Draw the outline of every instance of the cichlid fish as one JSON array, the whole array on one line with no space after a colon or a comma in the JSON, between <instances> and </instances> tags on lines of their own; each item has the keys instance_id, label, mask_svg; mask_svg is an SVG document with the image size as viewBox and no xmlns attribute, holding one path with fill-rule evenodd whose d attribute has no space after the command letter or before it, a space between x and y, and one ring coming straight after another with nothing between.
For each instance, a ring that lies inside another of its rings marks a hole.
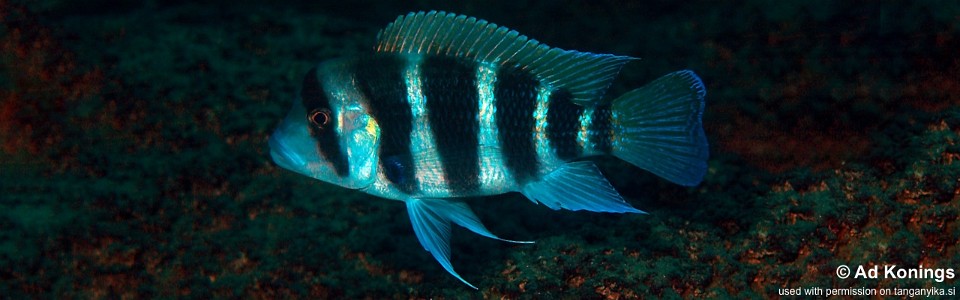
<instances>
[{"instance_id":1,"label":"cichlid fish","mask_svg":"<svg viewBox=\"0 0 960 300\"><path fill-rule=\"evenodd\" d=\"M691 186L701 183L707 169L708 147L701 120L704 109L705 87L696 74L689 70L674 72L612 100L603 100L603 94L624 64L637 58L572 51L549 47L509 29L468 16L433 11L402 15L378 34L376 50L369 54L323 62L306 73L299 99L269 139L272 158L279 166L310 177L380 197L404 201L419 243L453 276L475 289L451 267L449 244L452 222L485 237L520 243L499 238L484 227L468 206L454 198L518 192L548 208L621 213L643 213L626 202L592 163L581 158L610 154L680 185Z\"/></svg>"}]
</instances>

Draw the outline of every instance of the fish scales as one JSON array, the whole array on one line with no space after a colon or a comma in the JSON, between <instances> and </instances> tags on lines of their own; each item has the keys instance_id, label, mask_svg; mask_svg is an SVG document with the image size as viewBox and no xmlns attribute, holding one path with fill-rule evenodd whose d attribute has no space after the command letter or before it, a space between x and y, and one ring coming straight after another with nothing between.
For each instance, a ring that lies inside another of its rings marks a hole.
<instances>
[{"instance_id":1,"label":"fish scales","mask_svg":"<svg viewBox=\"0 0 960 300\"><path fill-rule=\"evenodd\" d=\"M472 195L479 192L480 164L478 149L480 128L479 119L479 94L476 75L478 66L474 62L450 57L428 56L423 60L422 74L427 107L427 112L434 137L434 146L439 152L441 165L449 195Z\"/></svg>"},{"instance_id":2,"label":"fish scales","mask_svg":"<svg viewBox=\"0 0 960 300\"><path fill-rule=\"evenodd\" d=\"M643 213L626 202L587 156L612 155L682 186L694 186L702 181L707 169L708 147L702 124L706 90L698 75L688 70L673 72L608 101L602 96L623 65L636 58L552 48L506 28L476 18L434 11L402 15L378 34L378 43L371 53L330 60L317 65L305 75L299 99L269 139L271 157L281 168L375 196L404 202L418 240L446 271L468 286L476 288L455 271L450 260L450 224L457 224L483 236L515 243L530 243L503 239L490 232L458 197L492 195L518 191L531 201L551 208L616 213Z\"/></svg>"},{"instance_id":3,"label":"fish scales","mask_svg":"<svg viewBox=\"0 0 960 300\"><path fill-rule=\"evenodd\" d=\"M593 151L588 151L583 155L595 155L599 153L612 153L612 147L611 140L613 136L613 128L611 122L611 110L609 105L602 105L597 107L592 111L591 120L589 127L589 139L591 146L585 148L589 149L593 149Z\"/></svg>"},{"instance_id":4,"label":"fish scales","mask_svg":"<svg viewBox=\"0 0 960 300\"><path fill-rule=\"evenodd\" d=\"M550 92L545 117L536 115L538 90L551 88L541 84L527 71L514 68L502 68L494 75L493 100L500 155L505 161L481 163L478 148L490 145L480 145L480 89L477 78L480 65L471 61L446 57L430 56L413 58L387 54L368 60L358 60L356 64L356 81L367 101L366 105L376 120L390 128L382 133L383 145L379 151L384 160L387 178L402 191L412 196L467 196L504 191L534 179L544 172L545 159L537 155L536 144L547 144L551 157L556 156L563 160L575 159L584 153L591 155L601 154L598 148L584 148L577 140L582 125L591 128L592 122L580 123L586 109L570 102L570 94L563 89L554 89ZM430 132L416 132L411 104L419 95L410 95L406 84L395 84L396 78L408 76L401 69L408 68L402 61L415 60L420 66L417 79L400 79L400 83L419 81L426 108L422 113L429 122ZM481 168L507 169L518 182L507 182L505 177L499 177L502 181L488 181L486 190L480 190ZM437 150L438 157L418 153L410 142L418 135L433 135L428 148ZM417 163L439 164L442 174L431 176L415 173ZM593 140L599 135L595 129L587 129L588 139ZM538 121L547 125L538 132L536 125ZM602 115L597 119L609 119L609 115ZM609 109L599 109L600 113L609 112ZM399 68L397 72L385 68ZM426 160L439 159L433 163Z\"/></svg>"},{"instance_id":5,"label":"fish scales","mask_svg":"<svg viewBox=\"0 0 960 300\"><path fill-rule=\"evenodd\" d=\"M551 91L547 115L547 137L551 146L555 151L559 159L568 161L579 157L581 153L581 147L577 140L581 126L580 119L586 108L570 101L572 97L569 92L563 89Z\"/></svg>"},{"instance_id":6,"label":"fish scales","mask_svg":"<svg viewBox=\"0 0 960 300\"><path fill-rule=\"evenodd\" d=\"M536 121L534 117L536 106L537 93L540 83L534 76L517 68L503 67L498 70L494 90L494 96L496 109L495 113L499 134L498 138L502 147L505 167L510 171L517 184L521 185L535 179L540 168L539 160L537 156L535 136L531 133L535 130Z\"/></svg>"}]
</instances>

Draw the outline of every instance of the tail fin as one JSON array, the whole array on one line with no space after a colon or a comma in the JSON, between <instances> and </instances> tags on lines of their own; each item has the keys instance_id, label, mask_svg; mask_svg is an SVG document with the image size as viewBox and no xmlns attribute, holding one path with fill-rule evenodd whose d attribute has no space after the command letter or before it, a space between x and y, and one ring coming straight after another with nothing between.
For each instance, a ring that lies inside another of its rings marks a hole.
<instances>
[{"instance_id":1,"label":"tail fin","mask_svg":"<svg viewBox=\"0 0 960 300\"><path fill-rule=\"evenodd\" d=\"M639 167L680 185L693 186L701 182L707 170L708 146L702 124L702 119L706 90L700 78L693 71L685 70L668 74L642 87L626 93L612 102L614 131L612 154Z\"/></svg>"}]
</instances>

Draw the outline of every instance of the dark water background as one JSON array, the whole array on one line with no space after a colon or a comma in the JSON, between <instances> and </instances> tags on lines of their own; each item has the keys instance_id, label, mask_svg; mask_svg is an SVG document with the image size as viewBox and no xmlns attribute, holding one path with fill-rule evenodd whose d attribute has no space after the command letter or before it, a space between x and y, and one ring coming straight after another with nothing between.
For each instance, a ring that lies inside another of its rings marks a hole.
<instances>
[{"instance_id":1,"label":"dark water background","mask_svg":"<svg viewBox=\"0 0 960 300\"><path fill-rule=\"evenodd\" d=\"M957 268L960 159L960 4L954 1L586 1L582 2L472 1L356 1L337 4L237 1L0 1L0 298L210 298L371 298L484 297L488 298L776 297L779 288L818 287L954 287L956 279L839 279L834 272L839 265ZM488 227L504 238L538 241L532 245L514 245L489 240L460 229L454 230L453 264L479 291L470 290L451 277L418 245L402 204L338 188L279 169L269 160L266 138L285 113L305 71L324 59L370 50L377 31L403 13L434 8L483 18L559 48L642 57L626 67L607 95L617 95L676 69L694 69L708 86L705 126L711 146L710 170L702 185L683 189L614 159L600 159L603 171L632 204L650 215L618 215L548 210L514 194L467 200Z\"/></svg>"}]
</instances>

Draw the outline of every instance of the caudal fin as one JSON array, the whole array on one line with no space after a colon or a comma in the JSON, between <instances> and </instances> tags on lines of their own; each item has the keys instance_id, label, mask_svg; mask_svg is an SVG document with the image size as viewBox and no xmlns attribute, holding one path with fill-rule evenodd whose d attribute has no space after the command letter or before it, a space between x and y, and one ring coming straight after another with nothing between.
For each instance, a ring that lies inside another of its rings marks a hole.
<instances>
[{"instance_id":1,"label":"caudal fin","mask_svg":"<svg viewBox=\"0 0 960 300\"><path fill-rule=\"evenodd\" d=\"M680 185L693 186L701 182L707 170L708 146L702 124L706 90L700 78L689 69L668 74L640 88L631 91L614 100L612 104L614 131L612 154L639 167Z\"/></svg>"}]
</instances>

